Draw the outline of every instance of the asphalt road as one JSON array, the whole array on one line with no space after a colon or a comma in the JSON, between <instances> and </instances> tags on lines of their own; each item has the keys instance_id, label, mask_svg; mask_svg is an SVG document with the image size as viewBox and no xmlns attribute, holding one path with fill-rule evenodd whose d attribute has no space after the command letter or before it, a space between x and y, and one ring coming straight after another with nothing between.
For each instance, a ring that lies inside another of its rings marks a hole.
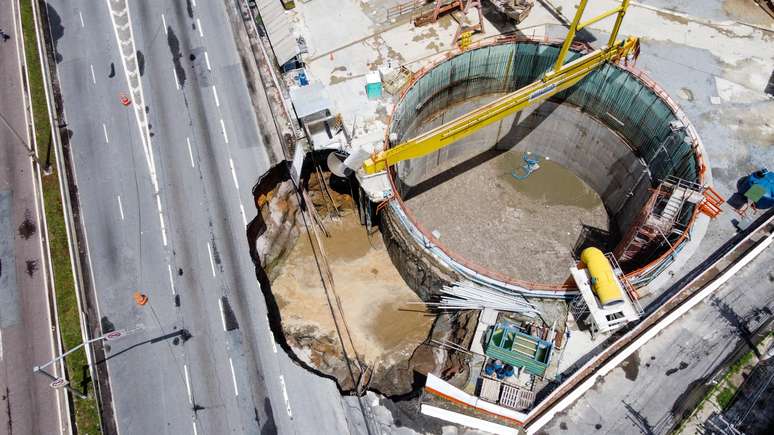
<instances>
[{"instance_id":1,"label":"asphalt road","mask_svg":"<svg viewBox=\"0 0 774 435\"><path fill-rule=\"evenodd\" d=\"M54 351L45 274L43 266L44 251L41 240L40 206L36 199L37 179L25 145L30 143L27 132L22 91L20 31L15 24L11 0L0 0L0 28L11 37L5 43L0 38L0 78L0 149L0 433L14 434L37 433L58 434L62 423L66 427L68 419L66 411L60 409L64 401L59 402L58 392L49 387L49 381L42 376L33 374L32 367L53 359Z\"/></svg>"},{"instance_id":2,"label":"asphalt road","mask_svg":"<svg viewBox=\"0 0 774 435\"><path fill-rule=\"evenodd\" d=\"M348 427L341 398L333 383L298 368L274 343L245 237L245 225L255 214L250 188L272 164L261 137L275 133L259 131L223 1L129 1L129 27L122 26L126 16L121 1L53 0L49 4L49 18L58 58L57 67L71 144L96 297L103 328L140 329L128 337L108 343L107 362L117 426L120 434L171 433L348 433ZM130 92L124 66L136 64L130 57L122 60L109 6L113 7L119 38L133 35L150 133L146 139L133 111L139 102L124 107L118 95ZM149 304L139 307L131 297L136 290L148 294ZM183 329L190 333L189 340L177 334Z\"/></svg>"}]
</instances>

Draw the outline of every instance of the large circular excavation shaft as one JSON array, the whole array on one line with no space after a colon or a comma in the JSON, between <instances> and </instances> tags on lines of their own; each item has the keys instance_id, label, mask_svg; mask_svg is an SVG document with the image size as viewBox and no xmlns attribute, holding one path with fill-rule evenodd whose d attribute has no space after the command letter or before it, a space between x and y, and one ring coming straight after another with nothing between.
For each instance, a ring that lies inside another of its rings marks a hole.
<instances>
[{"instance_id":1,"label":"large circular excavation shaft","mask_svg":"<svg viewBox=\"0 0 774 435\"><path fill-rule=\"evenodd\" d=\"M699 185L703 181L699 139L679 109L655 84L644 79L633 69L607 64L590 74L577 85L544 102L511 115L433 153L397 164L390 173L401 205L394 211L408 233L419 233L441 251L448 266L527 288L547 289L563 287L569 275L569 267L584 247L595 246L605 252L614 252L626 271L652 279L679 248L693 221L696 207L684 201L665 234L642 235L644 222L669 200L671 191L661 186L677 179ZM389 131L400 143L440 125L534 81L551 67L559 48L551 44L521 41L487 45L466 51L423 71L404 93L394 110ZM581 54L571 51L568 62Z\"/></svg>"}]
</instances>

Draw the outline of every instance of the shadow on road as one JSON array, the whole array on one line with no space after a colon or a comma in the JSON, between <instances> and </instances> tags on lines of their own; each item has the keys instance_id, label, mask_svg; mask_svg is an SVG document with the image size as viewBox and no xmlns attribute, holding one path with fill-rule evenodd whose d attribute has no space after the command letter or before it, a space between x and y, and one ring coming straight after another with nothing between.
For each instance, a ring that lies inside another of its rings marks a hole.
<instances>
[{"instance_id":1,"label":"shadow on road","mask_svg":"<svg viewBox=\"0 0 774 435\"><path fill-rule=\"evenodd\" d=\"M152 344L171 339L175 339L179 340L173 344L178 344L179 341L185 342L193 336L185 329L181 329L173 332L169 333L153 338L137 343L102 359L96 362L96 365L100 365L117 356L146 344Z\"/></svg>"}]
</instances>

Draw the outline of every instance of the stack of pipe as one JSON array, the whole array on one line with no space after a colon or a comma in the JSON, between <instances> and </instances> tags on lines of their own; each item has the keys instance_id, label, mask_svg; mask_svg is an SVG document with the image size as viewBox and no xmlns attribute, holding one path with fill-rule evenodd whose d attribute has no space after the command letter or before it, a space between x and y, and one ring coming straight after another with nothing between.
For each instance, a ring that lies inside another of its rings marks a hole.
<instances>
[{"instance_id":1,"label":"stack of pipe","mask_svg":"<svg viewBox=\"0 0 774 435\"><path fill-rule=\"evenodd\" d=\"M492 288L482 286L469 282L457 282L450 286L444 286L441 291L442 294L438 302L427 302L426 305L445 310L461 310L490 308L499 311L505 311L518 313L533 317L540 314L538 309L523 297Z\"/></svg>"}]
</instances>

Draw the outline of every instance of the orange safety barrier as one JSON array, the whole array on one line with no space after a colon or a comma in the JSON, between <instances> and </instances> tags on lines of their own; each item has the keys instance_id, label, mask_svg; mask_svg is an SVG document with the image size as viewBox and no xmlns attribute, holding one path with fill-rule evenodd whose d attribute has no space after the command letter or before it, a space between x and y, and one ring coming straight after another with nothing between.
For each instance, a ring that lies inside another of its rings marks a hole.
<instances>
[{"instance_id":1,"label":"orange safety barrier","mask_svg":"<svg viewBox=\"0 0 774 435\"><path fill-rule=\"evenodd\" d=\"M701 212L713 219L717 217L722 211L721 207L725 200L720 194L711 187L707 186L703 192L704 198L700 203L698 207Z\"/></svg>"}]
</instances>

